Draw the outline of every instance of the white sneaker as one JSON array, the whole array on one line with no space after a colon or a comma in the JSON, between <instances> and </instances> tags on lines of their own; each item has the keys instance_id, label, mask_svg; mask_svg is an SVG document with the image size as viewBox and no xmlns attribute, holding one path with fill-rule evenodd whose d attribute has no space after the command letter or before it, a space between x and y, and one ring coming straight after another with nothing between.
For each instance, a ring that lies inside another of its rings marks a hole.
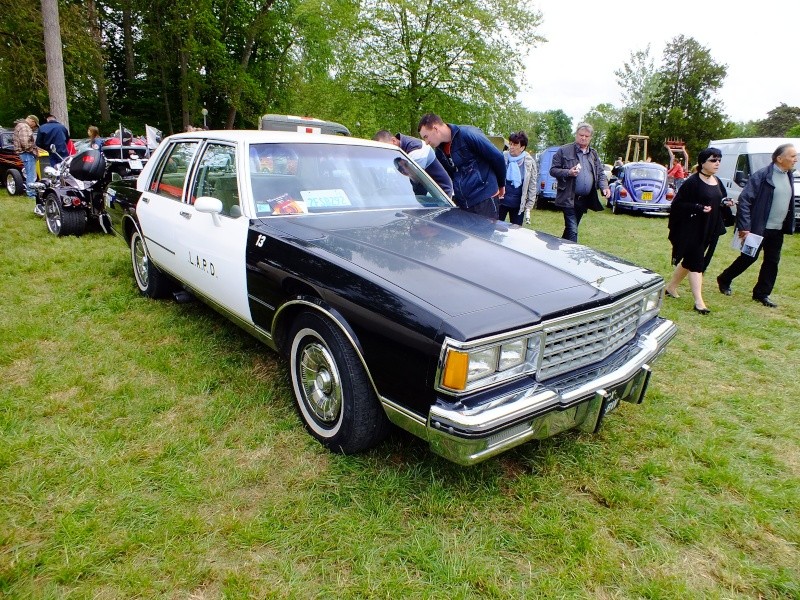
<instances>
[{"instance_id":1,"label":"white sneaker","mask_svg":"<svg viewBox=\"0 0 800 600\"><path fill-rule=\"evenodd\" d=\"M36 204L34 210L34 214L38 216L43 216L45 215L44 206L41 204Z\"/></svg>"}]
</instances>

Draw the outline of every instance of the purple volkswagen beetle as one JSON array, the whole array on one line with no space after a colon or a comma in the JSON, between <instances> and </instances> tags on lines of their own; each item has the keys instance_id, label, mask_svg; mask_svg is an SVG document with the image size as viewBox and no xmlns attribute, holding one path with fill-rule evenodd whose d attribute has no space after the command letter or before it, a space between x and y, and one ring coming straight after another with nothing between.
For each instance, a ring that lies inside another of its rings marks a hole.
<instances>
[{"instance_id":1,"label":"purple volkswagen beetle","mask_svg":"<svg viewBox=\"0 0 800 600\"><path fill-rule=\"evenodd\" d=\"M646 162L632 162L624 165L617 180L610 184L611 194L608 200L608 205L615 214L625 210L648 215L667 215L670 210L671 202L674 196L674 190L667 185L667 169L663 166L656 163Z\"/></svg>"}]
</instances>

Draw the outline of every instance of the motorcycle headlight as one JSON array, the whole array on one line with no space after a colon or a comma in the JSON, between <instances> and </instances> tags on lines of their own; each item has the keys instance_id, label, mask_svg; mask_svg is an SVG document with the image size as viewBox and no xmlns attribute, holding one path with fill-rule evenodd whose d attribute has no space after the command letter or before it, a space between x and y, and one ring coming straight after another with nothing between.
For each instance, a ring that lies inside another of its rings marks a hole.
<instances>
[{"instance_id":1,"label":"motorcycle headlight","mask_svg":"<svg viewBox=\"0 0 800 600\"><path fill-rule=\"evenodd\" d=\"M474 347L459 347L453 343L446 344L443 354L443 361L439 381L439 387L444 390L459 392L465 392L489 386L522 375L531 375L535 373L541 351L542 333L535 333L522 337L502 340L489 344L484 344Z\"/></svg>"}]
</instances>

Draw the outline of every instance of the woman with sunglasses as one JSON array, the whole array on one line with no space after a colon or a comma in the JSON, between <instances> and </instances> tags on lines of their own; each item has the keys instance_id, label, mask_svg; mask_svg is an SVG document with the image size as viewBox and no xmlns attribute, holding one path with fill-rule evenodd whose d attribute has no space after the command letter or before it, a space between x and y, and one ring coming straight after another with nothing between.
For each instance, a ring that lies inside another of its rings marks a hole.
<instances>
[{"instance_id":1,"label":"woman with sunglasses","mask_svg":"<svg viewBox=\"0 0 800 600\"><path fill-rule=\"evenodd\" d=\"M703 275L710 262L717 244L718 238L726 232L720 209L723 203L729 206L733 203L726 198L725 188L716 176L721 161L721 151L715 148L706 148L699 153L696 172L686 179L678 191L672 203L669 219L669 234L668 238L672 245L672 264L676 266L672 276L665 289L667 297L678 298L678 286L684 278L688 278L694 301L694 311L707 316L710 312L703 299L702 292Z\"/></svg>"}]
</instances>

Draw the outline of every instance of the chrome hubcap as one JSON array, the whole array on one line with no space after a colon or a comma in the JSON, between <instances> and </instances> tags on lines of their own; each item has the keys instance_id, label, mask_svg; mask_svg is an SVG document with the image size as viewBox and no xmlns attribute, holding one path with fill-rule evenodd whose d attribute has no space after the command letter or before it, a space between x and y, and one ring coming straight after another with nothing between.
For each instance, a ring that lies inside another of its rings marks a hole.
<instances>
[{"instance_id":1,"label":"chrome hubcap","mask_svg":"<svg viewBox=\"0 0 800 600\"><path fill-rule=\"evenodd\" d=\"M148 265L148 259L140 239L137 239L134 245L134 267L136 268L139 281L142 287L146 288L148 284L148 272L149 274Z\"/></svg>"},{"instance_id":2,"label":"chrome hubcap","mask_svg":"<svg viewBox=\"0 0 800 600\"><path fill-rule=\"evenodd\" d=\"M311 343L304 347L299 361L300 371L300 381L307 405L316 419L324 423L333 423L338 419L342 404L342 391L340 377L334 361L327 348L319 343Z\"/></svg>"}]
</instances>

